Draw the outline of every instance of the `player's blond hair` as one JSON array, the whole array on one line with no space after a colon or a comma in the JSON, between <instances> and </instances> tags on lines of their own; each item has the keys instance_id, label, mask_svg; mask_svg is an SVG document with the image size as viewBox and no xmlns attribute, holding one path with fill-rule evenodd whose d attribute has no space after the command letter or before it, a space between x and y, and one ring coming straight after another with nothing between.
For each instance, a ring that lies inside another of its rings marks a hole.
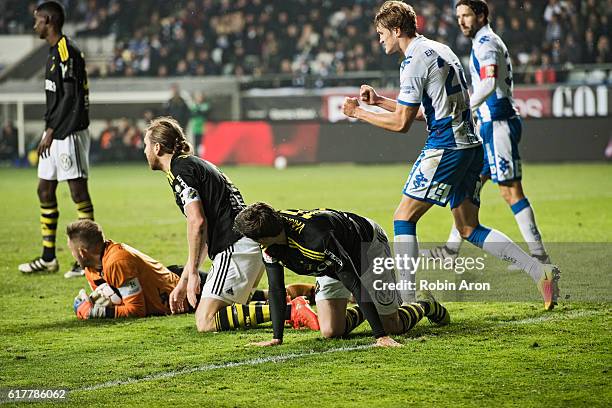
<instances>
[{"instance_id":1,"label":"player's blond hair","mask_svg":"<svg viewBox=\"0 0 612 408\"><path fill-rule=\"evenodd\" d=\"M96 249L102 246L104 242L104 235L102 229L99 224L89 219L84 219L82 220L75 221L67 225L66 232L70 241L74 243L78 243L89 249Z\"/></svg>"},{"instance_id":2,"label":"player's blond hair","mask_svg":"<svg viewBox=\"0 0 612 408\"><path fill-rule=\"evenodd\" d=\"M161 147L160 151L164 154L183 155L192 154L192 147L187 141L183 130L179 123L174 119L170 117L159 117L152 120L145 131L145 136L148 132L150 143L158 143Z\"/></svg>"},{"instance_id":3,"label":"player's blond hair","mask_svg":"<svg viewBox=\"0 0 612 408\"><path fill-rule=\"evenodd\" d=\"M416 25L416 14L412 6L401 1L391 0L385 2L378 11L374 19L376 26L380 26L390 30L398 28L410 37L415 37L417 28Z\"/></svg>"}]
</instances>

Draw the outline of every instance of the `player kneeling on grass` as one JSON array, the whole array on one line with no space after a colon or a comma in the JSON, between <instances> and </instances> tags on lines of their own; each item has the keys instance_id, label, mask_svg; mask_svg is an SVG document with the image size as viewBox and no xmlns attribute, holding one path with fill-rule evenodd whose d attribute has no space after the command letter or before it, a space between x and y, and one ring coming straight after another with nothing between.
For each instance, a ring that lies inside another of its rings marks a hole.
<instances>
[{"instance_id":1,"label":"player kneeling on grass","mask_svg":"<svg viewBox=\"0 0 612 408\"><path fill-rule=\"evenodd\" d=\"M235 229L245 236L259 242L264 248L264 257L269 283L269 293L274 333L273 340L256 344L264 346L281 344L283 336L284 296L284 265L299 275L317 275L317 289L316 299L319 322L323 336L327 338L346 336L367 318L379 346L401 346L387 335L407 332L425 316L434 323L448 324L450 318L446 309L433 299L403 304L397 291L388 287L396 282L394 268L374 272L373 267L375 258L391 258L390 247L384 230L373 221L354 214L327 209L309 211L299 210L287 210L278 212L267 204L259 202L249 206L236 217ZM347 304L350 294L354 295L358 305L347 309Z\"/></svg>"},{"instance_id":2,"label":"player kneeling on grass","mask_svg":"<svg viewBox=\"0 0 612 408\"><path fill-rule=\"evenodd\" d=\"M176 120L167 117L153 119L146 130L144 140L144 152L151 169L165 172L177 205L186 218L187 226L188 256L184 271L169 300L172 312L184 312L186 298L195 309L196 327L202 332L231 330L240 327L252 327L270 320L269 306L264 304L248 304L253 290L257 285L264 271L259 244L233 231L234 218L245 206L241 193L235 185L213 164L193 155L191 147L186 140L183 130ZM308 325L314 312L299 299L293 302L286 317L296 326ZM198 269L208 254L213 264L207 280L202 287ZM198 303L199 293L202 300Z\"/></svg>"},{"instance_id":3,"label":"player kneeling on grass","mask_svg":"<svg viewBox=\"0 0 612 408\"><path fill-rule=\"evenodd\" d=\"M85 271L85 275L93 292L88 296L83 288L73 303L78 319L128 317L141 317L155 315L167 315L171 313L169 305L169 296L179 281L183 271L181 266L174 265L167 268L154 259L125 244L105 240L101 226L90 220L82 220L71 223L67 228L68 244L74 258ZM267 291L255 290L252 297L263 302L253 302L244 307L255 310L261 309L263 314ZM302 284L295 284L287 291L293 298L310 293L312 285ZM202 284L207 280L207 273L199 272ZM194 311L186 303L183 312ZM296 322L289 320L290 324L297 326Z\"/></svg>"}]
</instances>

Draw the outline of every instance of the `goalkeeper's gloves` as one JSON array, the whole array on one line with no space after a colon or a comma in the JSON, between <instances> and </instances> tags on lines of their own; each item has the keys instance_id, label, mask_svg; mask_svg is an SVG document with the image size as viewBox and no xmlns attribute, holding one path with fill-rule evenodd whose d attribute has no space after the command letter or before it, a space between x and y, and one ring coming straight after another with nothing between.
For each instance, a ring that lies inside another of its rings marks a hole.
<instances>
[{"instance_id":1,"label":"goalkeeper's gloves","mask_svg":"<svg viewBox=\"0 0 612 408\"><path fill-rule=\"evenodd\" d=\"M83 320L85 319L114 317L114 311L112 306L122 303L122 299L109 284L103 283L105 284L99 285L88 297L85 290L81 289L78 296L74 299L73 307L78 319Z\"/></svg>"}]
</instances>

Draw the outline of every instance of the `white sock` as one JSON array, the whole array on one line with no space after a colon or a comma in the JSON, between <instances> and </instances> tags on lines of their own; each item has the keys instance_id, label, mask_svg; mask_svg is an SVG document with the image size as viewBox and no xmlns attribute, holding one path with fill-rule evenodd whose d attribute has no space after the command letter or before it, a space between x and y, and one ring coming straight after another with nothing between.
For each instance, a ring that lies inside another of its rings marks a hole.
<instances>
[{"instance_id":1,"label":"white sock","mask_svg":"<svg viewBox=\"0 0 612 408\"><path fill-rule=\"evenodd\" d=\"M542 241L541 235L537 226L533 210L526 198L525 198L510 206L513 212L517 223L524 239L528 246L532 255L536 255L541 256L546 255L546 251Z\"/></svg>"},{"instance_id":2,"label":"white sock","mask_svg":"<svg viewBox=\"0 0 612 408\"><path fill-rule=\"evenodd\" d=\"M455 225L453 223L453 225L450 231L449 236L446 243L446 247L454 252L459 252L463 239L460 234Z\"/></svg>"},{"instance_id":3,"label":"white sock","mask_svg":"<svg viewBox=\"0 0 612 408\"><path fill-rule=\"evenodd\" d=\"M415 286L416 278L416 271L418 263L418 241L416 235L416 223L406 221L396 220L394 223L394 249L395 257L400 257L400 262L395 265L397 270L402 289L398 291L402 299L403 303L409 303L416 302ZM411 288L407 287L410 281Z\"/></svg>"},{"instance_id":4,"label":"white sock","mask_svg":"<svg viewBox=\"0 0 612 408\"><path fill-rule=\"evenodd\" d=\"M480 247L487 252L496 257L505 261L509 261L513 263L529 274L535 282L538 282L543 275L542 265L539 261L528 254L502 232L479 225L473 232L468 239L473 244Z\"/></svg>"}]
</instances>

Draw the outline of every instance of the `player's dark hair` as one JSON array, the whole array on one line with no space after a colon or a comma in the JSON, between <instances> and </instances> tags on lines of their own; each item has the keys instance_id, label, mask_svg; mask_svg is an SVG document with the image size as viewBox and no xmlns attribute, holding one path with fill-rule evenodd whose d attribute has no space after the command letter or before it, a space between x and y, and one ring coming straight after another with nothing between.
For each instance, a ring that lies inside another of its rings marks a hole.
<instances>
[{"instance_id":1,"label":"player's dark hair","mask_svg":"<svg viewBox=\"0 0 612 408\"><path fill-rule=\"evenodd\" d=\"M460 0L456 3L455 7L461 6L461 5L469 7L475 14L477 16L483 14L485 18L484 22L487 24L489 23L488 15L489 17L489 9L486 0Z\"/></svg>"},{"instance_id":2,"label":"player's dark hair","mask_svg":"<svg viewBox=\"0 0 612 408\"><path fill-rule=\"evenodd\" d=\"M146 129L145 134L149 133L149 139L151 143L156 143L160 144L162 153L176 155L184 155L192 153L192 147L187 141L183 130L178 122L174 119L170 117L159 117L154 119L153 119Z\"/></svg>"},{"instance_id":3,"label":"player's dark hair","mask_svg":"<svg viewBox=\"0 0 612 408\"><path fill-rule=\"evenodd\" d=\"M59 31L61 30L64 24L65 17L65 13L62 5L57 2L53 1L48 1L39 5L36 9L36 13L42 13L46 14L49 18L49 22Z\"/></svg>"},{"instance_id":4,"label":"player's dark hair","mask_svg":"<svg viewBox=\"0 0 612 408\"><path fill-rule=\"evenodd\" d=\"M263 202L256 202L242 210L237 216L234 222L234 229L246 237L255 240L262 238L277 237L283 229L283 223L280 214L269 205Z\"/></svg>"},{"instance_id":5,"label":"player's dark hair","mask_svg":"<svg viewBox=\"0 0 612 408\"><path fill-rule=\"evenodd\" d=\"M99 224L98 224L92 220L86 219L75 221L67 225L66 232L69 240L76 243L77 242L89 249L96 249L102 246L104 242L104 237L103 232Z\"/></svg>"},{"instance_id":6,"label":"player's dark hair","mask_svg":"<svg viewBox=\"0 0 612 408\"><path fill-rule=\"evenodd\" d=\"M416 15L414 8L410 5L400 1L390 0L392 1L387 1L381 6L374 19L376 26L381 26L387 29L391 30L398 28L410 37L415 37L417 28Z\"/></svg>"}]
</instances>

